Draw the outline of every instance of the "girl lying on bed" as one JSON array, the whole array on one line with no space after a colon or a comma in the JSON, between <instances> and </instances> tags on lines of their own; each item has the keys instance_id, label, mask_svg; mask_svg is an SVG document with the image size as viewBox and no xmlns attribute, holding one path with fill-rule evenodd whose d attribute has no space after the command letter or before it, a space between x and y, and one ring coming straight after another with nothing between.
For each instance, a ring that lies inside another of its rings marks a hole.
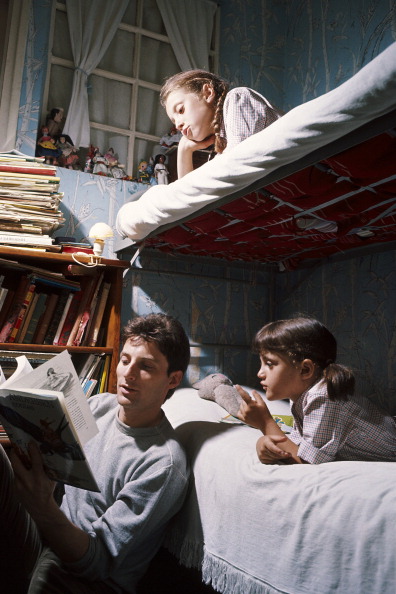
<instances>
[{"instance_id":1,"label":"girl lying on bed","mask_svg":"<svg viewBox=\"0 0 396 594\"><path fill-rule=\"evenodd\" d=\"M192 70L179 73L167 79L161 90L160 97L161 104L165 107L168 116L182 134L178 147L177 164L179 179L193 170L193 153L197 150L208 149L213 143L215 152L222 153L225 149L236 145L248 137L264 129L281 117L282 113L272 106L265 97L247 87L240 87L229 90L228 83L219 77L204 70Z\"/></svg>"},{"instance_id":2,"label":"girl lying on bed","mask_svg":"<svg viewBox=\"0 0 396 594\"><path fill-rule=\"evenodd\" d=\"M336 340L330 331L317 320L305 316L272 322L264 326L257 334L254 341L254 349L260 356L261 365L258 377L268 400L291 399L294 425L290 438L285 436L272 417L265 403L258 393L253 391L254 400L238 385L238 391L243 399L238 415L241 420L262 431L263 435L257 442L256 449L260 462L270 464L283 460L292 462L316 464L338 460L396 461L396 421L365 397L353 396L355 380L352 371L336 362L337 346Z\"/></svg>"}]
</instances>

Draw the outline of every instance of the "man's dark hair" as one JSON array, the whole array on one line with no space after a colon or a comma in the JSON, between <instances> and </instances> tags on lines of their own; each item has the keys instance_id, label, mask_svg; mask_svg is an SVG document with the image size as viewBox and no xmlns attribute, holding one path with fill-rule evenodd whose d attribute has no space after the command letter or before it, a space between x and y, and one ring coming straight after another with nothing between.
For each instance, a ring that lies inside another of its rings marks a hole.
<instances>
[{"instance_id":1,"label":"man's dark hair","mask_svg":"<svg viewBox=\"0 0 396 594\"><path fill-rule=\"evenodd\" d=\"M154 342L160 351L166 358L168 362L168 375L175 371L181 371L185 374L190 360L190 347L188 338L181 323L175 318L166 314L159 313L155 313L137 317L130 320L123 329L123 337L124 341L131 339L140 338L148 342ZM173 390L168 393L168 398L173 392Z\"/></svg>"}]
</instances>

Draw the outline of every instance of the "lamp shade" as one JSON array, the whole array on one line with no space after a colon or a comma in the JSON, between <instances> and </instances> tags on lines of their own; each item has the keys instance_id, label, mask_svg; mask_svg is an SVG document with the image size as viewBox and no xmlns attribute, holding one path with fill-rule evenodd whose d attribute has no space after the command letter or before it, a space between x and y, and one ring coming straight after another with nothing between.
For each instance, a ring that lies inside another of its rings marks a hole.
<instances>
[{"instance_id":1,"label":"lamp shade","mask_svg":"<svg viewBox=\"0 0 396 594\"><path fill-rule=\"evenodd\" d=\"M89 237L96 239L105 239L111 237L114 235L113 231L109 225L103 222L99 222L95 224L94 224L90 230L89 233Z\"/></svg>"}]
</instances>

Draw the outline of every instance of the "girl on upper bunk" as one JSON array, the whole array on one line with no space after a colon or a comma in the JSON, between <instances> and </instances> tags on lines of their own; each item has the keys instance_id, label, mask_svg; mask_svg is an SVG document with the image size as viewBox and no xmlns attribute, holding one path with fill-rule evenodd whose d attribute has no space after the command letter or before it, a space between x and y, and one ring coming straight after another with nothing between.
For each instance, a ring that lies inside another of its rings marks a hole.
<instances>
[{"instance_id":1,"label":"girl on upper bunk","mask_svg":"<svg viewBox=\"0 0 396 594\"><path fill-rule=\"evenodd\" d=\"M256 335L253 345L254 350L260 355L261 366L257 375L268 400L291 399L294 425L289 437L284 434L272 417L264 401L256 391L252 392L254 399L238 385L237 389L243 399L238 415L241 420L262 431L263 435L257 442L256 449L261 463L272 464L281 460L293 463L309 463L314 464L342 460L396 461L396 420L363 396L354 396L355 379L352 370L336 362L337 352L337 340L326 327L315 319L307 317L296 317L266 324Z\"/></svg>"},{"instance_id":2,"label":"girl on upper bunk","mask_svg":"<svg viewBox=\"0 0 396 594\"><path fill-rule=\"evenodd\" d=\"M168 116L182 134L178 147L177 165L179 178L193 170L193 153L197 150L207 149L213 145L215 153L221 153L227 148L233 147L248 137L262 130L284 115L270 104L268 100L257 92L247 87L240 87L229 90L229 84L219 77L204 70L191 70L179 73L167 79L161 90L160 97L161 104L165 107Z\"/></svg>"}]
</instances>

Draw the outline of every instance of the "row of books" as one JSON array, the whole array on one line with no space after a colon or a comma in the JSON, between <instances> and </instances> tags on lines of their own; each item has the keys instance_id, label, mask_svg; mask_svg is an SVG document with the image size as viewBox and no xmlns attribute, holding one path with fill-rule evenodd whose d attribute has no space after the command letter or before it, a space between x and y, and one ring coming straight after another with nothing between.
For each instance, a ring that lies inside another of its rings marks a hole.
<instances>
[{"instance_id":1,"label":"row of books","mask_svg":"<svg viewBox=\"0 0 396 594\"><path fill-rule=\"evenodd\" d=\"M60 247L54 245L50 234L64 224L65 219L60 209L60 205L63 195L59 190L60 179L56 174L56 167L45 163L42 157L30 157L14 150L13 151L0 153L0 245L6 245L58 251Z\"/></svg>"},{"instance_id":2,"label":"row of books","mask_svg":"<svg viewBox=\"0 0 396 594\"><path fill-rule=\"evenodd\" d=\"M0 343L40 344L64 346L94 346L105 338L101 333L103 319L111 284L105 280L103 272L89 276L85 276L79 281L70 280L61 275L36 270L32 271L26 270L22 272L16 285L7 284L7 275L0 274Z\"/></svg>"}]
</instances>

